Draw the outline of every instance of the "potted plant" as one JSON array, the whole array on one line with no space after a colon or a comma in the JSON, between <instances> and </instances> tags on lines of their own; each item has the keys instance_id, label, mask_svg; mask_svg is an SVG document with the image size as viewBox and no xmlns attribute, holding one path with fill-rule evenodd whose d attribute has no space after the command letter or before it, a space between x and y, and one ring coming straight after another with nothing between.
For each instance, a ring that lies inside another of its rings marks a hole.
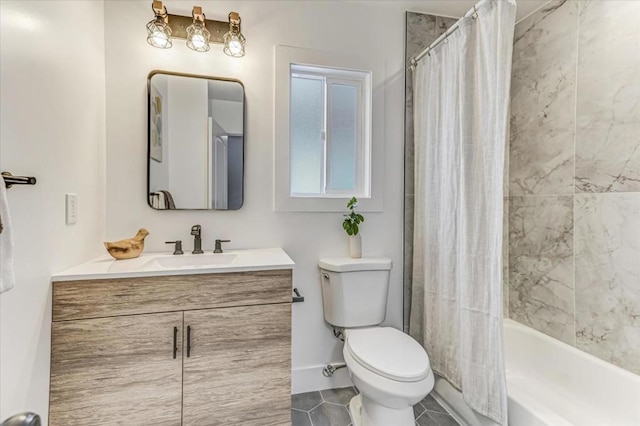
<instances>
[{"instance_id":1,"label":"potted plant","mask_svg":"<svg viewBox=\"0 0 640 426\"><path fill-rule=\"evenodd\" d=\"M347 204L347 208L351 211L347 214L344 214L345 218L343 222L343 227L349 236L350 257L354 258L362 258L362 246L361 237L359 233L359 226L364 220L363 216L355 211L358 204L356 197L352 197Z\"/></svg>"}]
</instances>

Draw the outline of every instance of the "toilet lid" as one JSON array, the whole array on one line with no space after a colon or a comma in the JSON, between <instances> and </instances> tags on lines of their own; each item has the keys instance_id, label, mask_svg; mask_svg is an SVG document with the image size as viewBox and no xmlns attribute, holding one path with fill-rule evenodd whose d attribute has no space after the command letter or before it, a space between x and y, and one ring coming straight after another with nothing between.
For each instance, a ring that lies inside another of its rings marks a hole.
<instances>
[{"instance_id":1,"label":"toilet lid","mask_svg":"<svg viewBox=\"0 0 640 426\"><path fill-rule=\"evenodd\" d=\"M428 355L418 342L406 334L394 328L388 327L373 327L373 328L349 330L348 336L346 340L346 346L351 356L362 366L380 375L396 381L411 382L422 380L428 376L430 368Z\"/></svg>"}]
</instances>

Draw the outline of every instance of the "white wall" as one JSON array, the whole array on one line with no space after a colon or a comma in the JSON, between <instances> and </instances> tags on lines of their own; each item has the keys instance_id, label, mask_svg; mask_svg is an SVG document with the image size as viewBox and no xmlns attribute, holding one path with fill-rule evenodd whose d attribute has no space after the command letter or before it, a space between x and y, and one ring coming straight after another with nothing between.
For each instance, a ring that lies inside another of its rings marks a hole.
<instances>
[{"instance_id":1,"label":"white wall","mask_svg":"<svg viewBox=\"0 0 640 426\"><path fill-rule=\"evenodd\" d=\"M228 248L283 247L297 263L293 281L307 300L293 307L293 349L294 391L333 386L321 375L319 366L328 362L341 360L342 345L334 341L328 326L324 323L317 260L325 256L344 256L348 254L347 237L341 227L342 213L273 213L273 59L274 45L288 45L327 51L353 52L386 57L385 98L384 212L367 214L362 230L364 256L390 256L394 261L387 322L399 328L402 324L402 217L404 76L403 63L405 5L401 2L256 2L204 1L199 3L211 19L224 19L229 10L240 11L247 40L247 55L241 59L225 57L220 45L214 45L208 54L191 52L181 40L175 40L173 48L166 51L149 47L141 30L150 17L148 2L108 2L105 8L107 88L107 239L125 237L143 225L151 232L147 240L147 251L168 250L163 241L183 239L186 251L191 249L190 227L197 223L203 226L203 248L212 249L214 238L231 238ZM146 117L145 87L147 74L156 69L241 79L245 86L247 107L246 124L246 141L245 200L243 208L237 211L192 212L154 211L147 206L145 199ZM170 13L190 14L189 4L169 0L166 4ZM336 376L345 379L348 375L342 369Z\"/></svg>"},{"instance_id":2,"label":"white wall","mask_svg":"<svg viewBox=\"0 0 640 426\"><path fill-rule=\"evenodd\" d=\"M38 177L35 187L13 187L8 194L14 229L17 286L0 297L0 420L21 411L32 410L46 417L48 406L51 302L50 277L52 272L61 270L101 254L104 231L105 76L103 27L104 10L102 1L1 1L0 6L0 169ZM79 194L79 218L77 225L65 226L65 197L67 191Z\"/></svg>"},{"instance_id":3,"label":"white wall","mask_svg":"<svg viewBox=\"0 0 640 426\"><path fill-rule=\"evenodd\" d=\"M180 77L173 77L168 79L168 96L165 102L168 113L168 137L163 143L168 145L169 155L171 159L169 166L170 173L169 188L178 208L203 208L207 205L208 141L208 93L206 80Z\"/></svg>"},{"instance_id":4,"label":"white wall","mask_svg":"<svg viewBox=\"0 0 640 426\"><path fill-rule=\"evenodd\" d=\"M219 100L209 100L210 104L209 113L220 126L224 129L225 133L240 135L243 134L243 127L244 123L243 119L244 103L235 101Z\"/></svg>"}]
</instances>

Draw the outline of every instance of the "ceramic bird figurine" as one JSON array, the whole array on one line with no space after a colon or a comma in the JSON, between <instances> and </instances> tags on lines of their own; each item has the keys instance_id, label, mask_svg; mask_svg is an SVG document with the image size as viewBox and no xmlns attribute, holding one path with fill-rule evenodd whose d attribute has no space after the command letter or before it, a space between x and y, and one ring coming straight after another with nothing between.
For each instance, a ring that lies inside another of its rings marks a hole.
<instances>
[{"instance_id":1,"label":"ceramic bird figurine","mask_svg":"<svg viewBox=\"0 0 640 426\"><path fill-rule=\"evenodd\" d=\"M114 242L104 242L105 247L111 256L118 260L135 258L140 255L144 248L144 240L149 233L146 229L140 228L136 235L132 238L122 240Z\"/></svg>"}]
</instances>

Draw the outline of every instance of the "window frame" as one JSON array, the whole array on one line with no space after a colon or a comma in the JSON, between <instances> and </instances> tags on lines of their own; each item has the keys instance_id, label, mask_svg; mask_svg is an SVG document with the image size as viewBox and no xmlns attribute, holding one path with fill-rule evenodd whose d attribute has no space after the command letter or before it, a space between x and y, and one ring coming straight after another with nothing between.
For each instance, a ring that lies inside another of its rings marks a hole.
<instances>
[{"instance_id":1,"label":"window frame","mask_svg":"<svg viewBox=\"0 0 640 426\"><path fill-rule=\"evenodd\" d=\"M321 133L321 142L322 146L321 155L321 162L324 166L320 168L320 181L323 188L327 185L325 183L326 179L326 153L327 155L326 145L327 135L326 137L327 117L326 113L327 109L327 103L326 82L322 88L324 103L323 109L324 113ZM290 196L295 198L314 197L322 196L322 193L319 194L315 193L293 193L292 182L290 178L289 185L289 190ZM324 82L325 77L319 74L311 73L305 73L303 74L299 74L295 76L297 78L306 78L312 80L319 80ZM294 65L292 63L291 70L291 77L294 77L293 70ZM289 169L292 170L292 163L289 164ZM292 144L290 144L290 152L292 149ZM289 111L289 115L291 118L291 111ZM290 160L291 158L291 151L290 153Z\"/></svg>"},{"instance_id":2,"label":"window frame","mask_svg":"<svg viewBox=\"0 0 640 426\"><path fill-rule=\"evenodd\" d=\"M370 177L367 166L371 143L370 133L367 131L371 108L369 99L366 94L370 84L370 73L317 66L302 65L291 63L290 68L290 78L301 78L316 79L323 82L324 110L323 108L322 146L320 178L322 189L317 193L299 193L293 192L292 184L290 180L290 196L296 198L342 198L346 196L355 196L361 198L370 198ZM355 173L354 189L338 189L332 188L331 181L330 165L329 161L333 144L332 131L331 133L333 87L337 85L354 87L356 91L356 110Z\"/></svg>"},{"instance_id":3,"label":"window frame","mask_svg":"<svg viewBox=\"0 0 640 426\"><path fill-rule=\"evenodd\" d=\"M333 90L326 89L326 108L325 112L326 116L325 133L325 170L324 195L327 196L339 195L343 196L351 194L361 198L366 198L370 196L367 190L366 182L369 177L365 175L364 159L365 157L364 153L370 143L364 130L366 123L365 115L367 107L364 95L364 87L366 83L363 78L362 80L352 80L332 78L326 81L327 89L332 85L356 86L356 117L355 166L355 188L352 190L340 190L332 188L331 183L331 177L329 161L331 157L332 141L333 140L331 132L332 126L332 102L331 102Z\"/></svg>"},{"instance_id":4,"label":"window frame","mask_svg":"<svg viewBox=\"0 0 640 426\"><path fill-rule=\"evenodd\" d=\"M364 92L370 110L366 114L367 119L364 129L370 139L369 147L364 154L364 172L368 179L367 196L359 196L359 210L363 212L383 212L383 191L385 183L384 165L385 147L385 92L390 80L394 81L395 76L387 76L387 66L384 57L370 57L351 52L331 52L277 45L274 49L274 88L273 177L273 210L279 212L344 212L348 201L354 193L350 190L347 195L339 193L317 196L291 197L291 156L290 111L291 65L330 68L346 72L353 71L367 74L369 83Z\"/></svg>"}]
</instances>

